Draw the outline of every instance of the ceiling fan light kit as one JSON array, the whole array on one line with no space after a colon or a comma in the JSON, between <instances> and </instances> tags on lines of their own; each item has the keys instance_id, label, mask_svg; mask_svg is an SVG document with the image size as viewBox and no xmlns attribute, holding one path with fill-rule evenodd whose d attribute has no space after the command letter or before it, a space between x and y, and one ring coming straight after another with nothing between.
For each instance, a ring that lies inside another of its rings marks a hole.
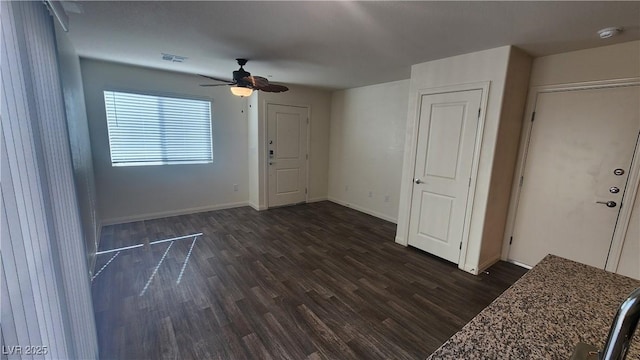
<instances>
[{"instance_id":1,"label":"ceiling fan light kit","mask_svg":"<svg viewBox=\"0 0 640 360\"><path fill-rule=\"evenodd\" d=\"M240 64L240 69L233 71L233 78L230 80L203 75L200 76L216 81L223 82L225 84L204 84L200 86L216 86L227 85L231 86L230 90L233 95L243 97L250 96L254 90L260 90L266 92L283 92L288 91L287 87L282 85L272 84L264 77L257 76L253 76L242 67L247 63L247 59L238 58L236 60L239 66Z\"/></svg>"},{"instance_id":2,"label":"ceiling fan light kit","mask_svg":"<svg viewBox=\"0 0 640 360\"><path fill-rule=\"evenodd\" d=\"M231 86L230 89L231 93L236 96L244 97L248 97L249 96L253 93L253 89L247 87L237 86Z\"/></svg>"}]
</instances>

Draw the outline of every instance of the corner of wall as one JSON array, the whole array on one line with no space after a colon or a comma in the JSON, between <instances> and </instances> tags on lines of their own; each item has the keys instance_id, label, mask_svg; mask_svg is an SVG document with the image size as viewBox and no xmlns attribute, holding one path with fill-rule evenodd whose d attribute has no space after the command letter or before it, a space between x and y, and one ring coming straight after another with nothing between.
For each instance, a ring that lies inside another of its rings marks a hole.
<instances>
[{"instance_id":1,"label":"corner of wall","mask_svg":"<svg viewBox=\"0 0 640 360\"><path fill-rule=\"evenodd\" d=\"M337 91L332 94L332 101L330 127L329 199L337 203L346 204L355 209L392 222L397 221L403 155L407 114L407 103L409 82L407 79Z\"/></svg>"},{"instance_id":2,"label":"corner of wall","mask_svg":"<svg viewBox=\"0 0 640 360\"><path fill-rule=\"evenodd\" d=\"M396 236L395 239L395 243L405 246L405 247L408 246L408 243L406 238L398 236Z\"/></svg>"},{"instance_id":3,"label":"corner of wall","mask_svg":"<svg viewBox=\"0 0 640 360\"><path fill-rule=\"evenodd\" d=\"M501 256L500 252L497 253L487 254L480 253L473 257L469 256L466 259L464 263L459 263L459 269L463 270L472 274L477 275L484 271L491 266L500 260Z\"/></svg>"},{"instance_id":4,"label":"corner of wall","mask_svg":"<svg viewBox=\"0 0 640 360\"><path fill-rule=\"evenodd\" d=\"M407 105L407 119L405 131L404 149L401 176L400 184L399 203L396 236L396 242L406 246L408 245L409 231L409 220L411 204L411 197L413 173L413 169L415 158L416 136L414 136L417 130L418 122L417 110L418 102L418 89L420 85L417 84L416 66L413 64L409 86L409 91Z\"/></svg>"},{"instance_id":5,"label":"corner of wall","mask_svg":"<svg viewBox=\"0 0 640 360\"><path fill-rule=\"evenodd\" d=\"M502 101L500 113L500 120L496 139L495 152L489 190L489 197L491 201L487 203L478 267L482 269L487 264L491 265L501 257L511 196L511 192L516 166L529 83L532 59L529 55L516 47L511 47L507 67L505 71L505 82L502 94Z\"/></svg>"},{"instance_id":6,"label":"corner of wall","mask_svg":"<svg viewBox=\"0 0 640 360\"><path fill-rule=\"evenodd\" d=\"M249 202L248 205L249 206L254 209L254 210L259 211L267 210L266 206L261 206L255 203L251 202Z\"/></svg>"}]
</instances>

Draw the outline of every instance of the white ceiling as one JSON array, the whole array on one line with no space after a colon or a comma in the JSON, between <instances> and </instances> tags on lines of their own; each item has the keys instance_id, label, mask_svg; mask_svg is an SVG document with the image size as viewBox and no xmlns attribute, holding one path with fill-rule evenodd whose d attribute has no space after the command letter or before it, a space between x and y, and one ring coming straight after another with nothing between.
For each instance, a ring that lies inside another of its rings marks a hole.
<instances>
[{"instance_id":1,"label":"white ceiling","mask_svg":"<svg viewBox=\"0 0 640 360\"><path fill-rule=\"evenodd\" d=\"M369 2L292 2L225 2L185 1L83 2L69 1L66 7L70 12L70 37L80 56L182 72L229 78L237 66L234 59L240 57L251 59L245 68L254 75L264 76L277 83L302 84L333 89L348 88L408 78L412 64L510 44L516 45L534 56L538 56L640 39L640 2L556 2L482 2L399 2L391 1ZM622 26L626 29L620 36L606 40L599 39L595 31L607 26ZM161 52L188 57L184 63L175 63L161 60Z\"/></svg>"}]
</instances>

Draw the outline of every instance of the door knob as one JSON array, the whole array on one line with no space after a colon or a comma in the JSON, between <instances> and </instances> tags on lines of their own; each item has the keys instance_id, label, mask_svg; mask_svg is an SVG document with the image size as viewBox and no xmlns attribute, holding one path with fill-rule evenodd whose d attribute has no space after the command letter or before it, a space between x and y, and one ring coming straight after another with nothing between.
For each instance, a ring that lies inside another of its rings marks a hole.
<instances>
[{"instance_id":1,"label":"door knob","mask_svg":"<svg viewBox=\"0 0 640 360\"><path fill-rule=\"evenodd\" d=\"M420 184L425 183L423 181L417 178L413 181L417 184Z\"/></svg>"},{"instance_id":2,"label":"door knob","mask_svg":"<svg viewBox=\"0 0 640 360\"><path fill-rule=\"evenodd\" d=\"M616 207L617 205L618 204L614 201L605 201L607 202L601 201L596 201L596 203L601 204L603 204L610 208Z\"/></svg>"}]
</instances>

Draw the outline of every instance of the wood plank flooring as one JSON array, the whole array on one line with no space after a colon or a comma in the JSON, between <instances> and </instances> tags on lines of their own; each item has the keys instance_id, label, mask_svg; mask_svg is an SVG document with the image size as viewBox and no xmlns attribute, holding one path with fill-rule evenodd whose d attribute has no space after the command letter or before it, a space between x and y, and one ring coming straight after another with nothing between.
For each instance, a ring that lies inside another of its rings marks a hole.
<instances>
[{"instance_id":1,"label":"wood plank flooring","mask_svg":"<svg viewBox=\"0 0 640 360\"><path fill-rule=\"evenodd\" d=\"M512 264L501 262L489 269L488 273L475 276L459 271L455 265L414 249L394 244L396 225L327 201L259 212L247 207L104 227L99 250L104 250L144 243L144 247L120 252L94 280L92 286L101 359L424 359L527 271ZM153 241L199 232L205 234L196 241L179 285L177 280L192 242L188 239L174 242L167 253L170 243L147 245ZM98 256L96 272L113 257L112 253ZM146 291L139 295L166 251L166 256Z\"/></svg>"}]
</instances>

